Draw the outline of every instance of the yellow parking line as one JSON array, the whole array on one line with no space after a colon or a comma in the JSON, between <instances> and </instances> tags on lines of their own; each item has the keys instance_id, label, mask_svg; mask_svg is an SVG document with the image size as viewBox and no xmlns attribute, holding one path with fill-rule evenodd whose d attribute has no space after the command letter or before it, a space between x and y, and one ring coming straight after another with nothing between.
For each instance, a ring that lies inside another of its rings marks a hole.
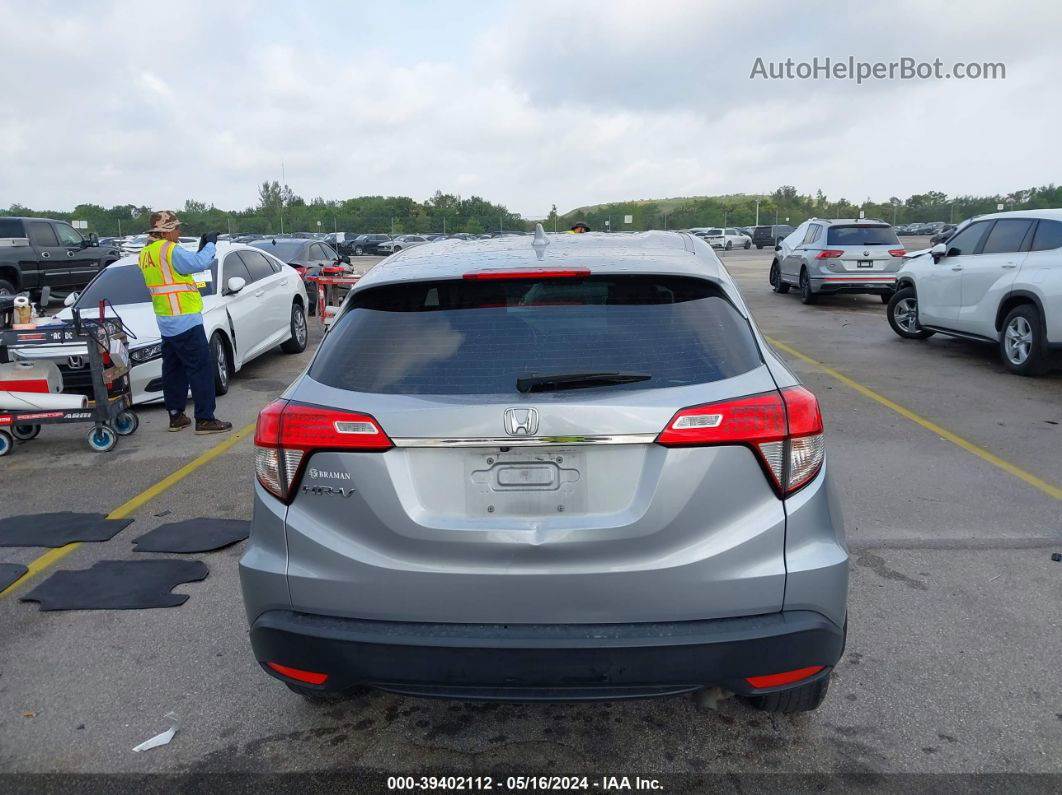
<instances>
[{"instance_id":1,"label":"yellow parking line","mask_svg":"<svg viewBox=\"0 0 1062 795\"><path fill-rule=\"evenodd\" d=\"M127 501L107 515L107 519L122 519L166 491L203 466L226 452L254 431L255 423L251 422L187 464L181 467ZM50 549L27 565L27 573L0 593L0 598L5 597L72 552L81 545L81 542L73 542L62 547Z\"/></svg>"},{"instance_id":2,"label":"yellow parking line","mask_svg":"<svg viewBox=\"0 0 1062 795\"><path fill-rule=\"evenodd\" d=\"M1062 488L1046 481L927 419L832 368L808 356L789 345L766 336L767 341L774 347L814 367L868 398L886 407L907 419L951 442L966 451L1058 500L1062 500Z\"/></svg>"}]
</instances>

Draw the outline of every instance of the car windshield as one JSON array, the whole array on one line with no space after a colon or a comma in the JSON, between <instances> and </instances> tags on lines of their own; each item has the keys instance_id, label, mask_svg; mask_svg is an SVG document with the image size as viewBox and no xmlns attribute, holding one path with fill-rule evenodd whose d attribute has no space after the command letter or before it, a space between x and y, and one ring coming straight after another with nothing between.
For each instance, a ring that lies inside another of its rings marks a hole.
<instances>
[{"instance_id":1,"label":"car windshield","mask_svg":"<svg viewBox=\"0 0 1062 795\"><path fill-rule=\"evenodd\" d=\"M287 240L260 240L250 244L275 256L283 261L288 262L303 257L303 251L306 245L303 241Z\"/></svg>"},{"instance_id":2,"label":"car windshield","mask_svg":"<svg viewBox=\"0 0 1062 795\"><path fill-rule=\"evenodd\" d=\"M853 226L831 226L828 231L826 245L853 246L886 245L898 246L899 242L894 230L888 226L851 225Z\"/></svg>"},{"instance_id":3,"label":"car windshield","mask_svg":"<svg viewBox=\"0 0 1062 795\"><path fill-rule=\"evenodd\" d=\"M102 299L116 306L149 302L150 296L139 268L133 265L107 267L96 276L81 293L76 304L77 308L83 310L96 308ZM206 296L213 295L216 282L217 264L216 259L211 262L209 279L197 281L201 295Z\"/></svg>"},{"instance_id":4,"label":"car windshield","mask_svg":"<svg viewBox=\"0 0 1062 795\"><path fill-rule=\"evenodd\" d=\"M718 228L714 228L706 231L704 235L711 236L718 236L723 234L723 230Z\"/></svg>"},{"instance_id":5,"label":"car windshield","mask_svg":"<svg viewBox=\"0 0 1062 795\"><path fill-rule=\"evenodd\" d=\"M762 363L749 325L713 283L693 278L636 276L596 276L583 279L409 282L366 290L353 296L309 372L316 381L348 391L389 394L499 395L516 393L518 379L529 374L613 373L634 372L650 376L630 383L601 385L593 388L631 390L682 386L716 381L750 371Z\"/></svg>"}]
</instances>

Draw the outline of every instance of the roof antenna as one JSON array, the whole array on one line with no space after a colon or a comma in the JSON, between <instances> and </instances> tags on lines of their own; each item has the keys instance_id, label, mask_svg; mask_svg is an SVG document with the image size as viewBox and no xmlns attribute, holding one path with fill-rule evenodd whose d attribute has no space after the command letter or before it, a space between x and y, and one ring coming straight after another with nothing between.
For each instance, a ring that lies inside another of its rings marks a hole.
<instances>
[{"instance_id":1,"label":"roof antenna","mask_svg":"<svg viewBox=\"0 0 1062 795\"><path fill-rule=\"evenodd\" d=\"M536 223L535 230L532 246L536 253L538 261L544 260L545 249L550 243L541 223Z\"/></svg>"}]
</instances>

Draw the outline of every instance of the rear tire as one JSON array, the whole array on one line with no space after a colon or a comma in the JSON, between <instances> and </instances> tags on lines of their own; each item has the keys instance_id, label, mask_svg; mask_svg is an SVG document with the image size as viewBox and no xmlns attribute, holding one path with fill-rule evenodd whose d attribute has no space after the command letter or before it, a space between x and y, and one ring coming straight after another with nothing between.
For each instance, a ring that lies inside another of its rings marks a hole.
<instances>
[{"instance_id":1,"label":"rear tire","mask_svg":"<svg viewBox=\"0 0 1062 795\"><path fill-rule=\"evenodd\" d=\"M32 440L38 436L41 430L41 424L34 424L32 425L15 425L11 426L10 431L11 435L16 439L22 441Z\"/></svg>"},{"instance_id":2,"label":"rear tire","mask_svg":"<svg viewBox=\"0 0 1062 795\"><path fill-rule=\"evenodd\" d=\"M784 294L789 293L790 285L784 282L781 277L779 264L776 261L772 263L769 275L769 281L774 292L780 294Z\"/></svg>"},{"instance_id":3,"label":"rear tire","mask_svg":"<svg viewBox=\"0 0 1062 795\"><path fill-rule=\"evenodd\" d=\"M732 242L728 240L729 241L726 241L724 246L724 250L728 251L731 250L732 246Z\"/></svg>"},{"instance_id":4,"label":"rear tire","mask_svg":"<svg viewBox=\"0 0 1062 795\"><path fill-rule=\"evenodd\" d=\"M763 695L741 697L752 708L769 713L788 714L811 711L819 707L822 703L828 691L830 676L826 675L812 682L784 690Z\"/></svg>"},{"instance_id":5,"label":"rear tire","mask_svg":"<svg viewBox=\"0 0 1062 795\"><path fill-rule=\"evenodd\" d=\"M0 296L12 296L16 294L16 287L9 281L0 279Z\"/></svg>"},{"instance_id":6,"label":"rear tire","mask_svg":"<svg viewBox=\"0 0 1062 795\"><path fill-rule=\"evenodd\" d=\"M1043 323L1037 308L1031 304L1023 304L1014 308L1007 316L1003 323L999 344L1001 357L1005 366L1010 372L1024 376L1042 376L1048 371L1050 364L1049 352L1046 348L1046 336Z\"/></svg>"},{"instance_id":7,"label":"rear tire","mask_svg":"<svg viewBox=\"0 0 1062 795\"><path fill-rule=\"evenodd\" d=\"M799 278L799 286L802 303L806 305L812 305L817 303L819 297L813 291L810 284L810 280L806 269L802 269Z\"/></svg>"},{"instance_id":8,"label":"rear tire","mask_svg":"<svg viewBox=\"0 0 1062 795\"><path fill-rule=\"evenodd\" d=\"M897 335L904 339L921 340L932 336L935 332L924 329L918 324L917 305L917 298L914 289L910 287L904 287L893 294L888 303L887 312L889 325Z\"/></svg>"},{"instance_id":9,"label":"rear tire","mask_svg":"<svg viewBox=\"0 0 1062 795\"><path fill-rule=\"evenodd\" d=\"M14 440L10 434L6 431L0 430L0 457L10 454L14 446Z\"/></svg>"},{"instance_id":10,"label":"rear tire","mask_svg":"<svg viewBox=\"0 0 1062 795\"><path fill-rule=\"evenodd\" d=\"M296 302L292 306L290 324L291 338L280 345L283 353L292 354L302 353L307 348L308 332L305 312L300 304Z\"/></svg>"},{"instance_id":11,"label":"rear tire","mask_svg":"<svg viewBox=\"0 0 1062 795\"><path fill-rule=\"evenodd\" d=\"M743 246L744 249L747 250L751 248L751 242L747 241L746 241Z\"/></svg>"},{"instance_id":12,"label":"rear tire","mask_svg":"<svg viewBox=\"0 0 1062 795\"><path fill-rule=\"evenodd\" d=\"M224 395L228 392L232 374L232 366L228 352L228 347L221 333L215 332L212 336L210 342L211 359L214 377L215 393L218 397Z\"/></svg>"},{"instance_id":13,"label":"rear tire","mask_svg":"<svg viewBox=\"0 0 1062 795\"><path fill-rule=\"evenodd\" d=\"M762 250L764 246L761 244L756 244L757 251L758 250Z\"/></svg>"}]
</instances>

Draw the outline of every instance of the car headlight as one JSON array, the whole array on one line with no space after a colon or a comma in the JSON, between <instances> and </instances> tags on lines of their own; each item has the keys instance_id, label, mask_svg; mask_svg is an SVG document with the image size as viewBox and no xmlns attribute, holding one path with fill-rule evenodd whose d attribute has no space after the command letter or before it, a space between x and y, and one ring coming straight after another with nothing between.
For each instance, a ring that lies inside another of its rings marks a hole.
<instances>
[{"instance_id":1,"label":"car headlight","mask_svg":"<svg viewBox=\"0 0 1062 795\"><path fill-rule=\"evenodd\" d=\"M160 342L154 344L141 347L130 351L130 358L133 363L137 364L141 364L161 357L162 343Z\"/></svg>"}]
</instances>

